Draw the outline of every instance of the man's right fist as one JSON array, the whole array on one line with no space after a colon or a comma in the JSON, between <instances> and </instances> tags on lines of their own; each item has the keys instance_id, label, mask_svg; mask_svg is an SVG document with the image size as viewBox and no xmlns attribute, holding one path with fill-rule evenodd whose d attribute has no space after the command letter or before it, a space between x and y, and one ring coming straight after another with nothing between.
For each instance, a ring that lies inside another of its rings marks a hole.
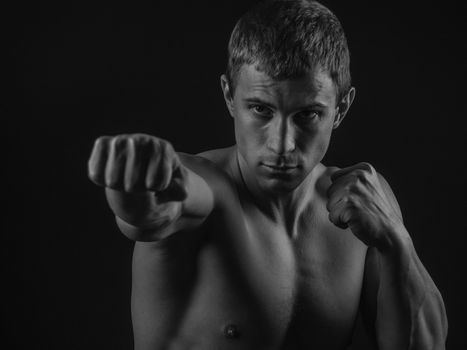
<instances>
[{"instance_id":1,"label":"man's right fist","mask_svg":"<svg viewBox=\"0 0 467 350\"><path fill-rule=\"evenodd\" d=\"M130 193L139 193L149 191L159 193L164 197L170 197L170 200L183 200L186 196L185 180L186 174L178 156L169 142L146 134L126 134L114 136L103 136L96 139L88 165L88 173L91 180L98 185L119 191Z\"/></svg>"}]
</instances>

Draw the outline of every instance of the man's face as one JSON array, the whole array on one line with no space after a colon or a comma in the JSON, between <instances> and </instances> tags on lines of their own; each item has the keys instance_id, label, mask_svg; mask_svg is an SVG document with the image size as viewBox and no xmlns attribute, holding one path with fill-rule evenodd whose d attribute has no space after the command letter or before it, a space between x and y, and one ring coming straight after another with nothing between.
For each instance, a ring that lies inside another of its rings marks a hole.
<instances>
[{"instance_id":1,"label":"man's face","mask_svg":"<svg viewBox=\"0 0 467 350\"><path fill-rule=\"evenodd\" d=\"M299 78L291 80L275 81L264 73L256 69L254 65L243 65L238 74L236 88L228 106L234 121L239 160L243 175L253 179L260 188L268 192L287 192L296 188L322 159L327 151L332 131L339 121L334 125L337 113L336 104L336 89L328 73L318 68Z\"/></svg>"}]
</instances>

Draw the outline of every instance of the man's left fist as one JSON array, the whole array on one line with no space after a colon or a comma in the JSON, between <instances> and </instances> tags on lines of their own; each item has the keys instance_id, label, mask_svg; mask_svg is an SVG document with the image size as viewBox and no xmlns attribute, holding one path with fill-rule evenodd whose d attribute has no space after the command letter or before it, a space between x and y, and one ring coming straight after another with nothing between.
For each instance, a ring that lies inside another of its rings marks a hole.
<instances>
[{"instance_id":1,"label":"man's left fist","mask_svg":"<svg viewBox=\"0 0 467 350\"><path fill-rule=\"evenodd\" d=\"M391 235L397 233L403 226L402 216L396 200L388 184L375 170L369 163L358 163L356 165L338 170L331 174L331 184L327 192L328 199L327 206L330 221L341 229L349 227L353 233L357 237L367 245L382 249L391 241Z\"/></svg>"}]
</instances>

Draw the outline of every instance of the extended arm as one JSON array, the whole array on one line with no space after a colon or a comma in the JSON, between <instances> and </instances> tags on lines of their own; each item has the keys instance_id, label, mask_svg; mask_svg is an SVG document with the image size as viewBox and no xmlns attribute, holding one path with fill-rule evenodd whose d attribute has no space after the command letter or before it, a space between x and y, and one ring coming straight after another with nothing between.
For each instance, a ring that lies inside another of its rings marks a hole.
<instances>
[{"instance_id":1,"label":"extended arm","mask_svg":"<svg viewBox=\"0 0 467 350\"><path fill-rule=\"evenodd\" d=\"M135 134L110 137L101 137L96 142L89 163L89 176L93 182L106 188L106 194L109 205L115 214L117 223L120 229L128 238L138 241L158 241L177 231L198 225L208 216L213 207L213 194L210 187L199 173L203 171L204 162L196 157L176 153L168 142L148 135Z\"/></svg>"}]
</instances>

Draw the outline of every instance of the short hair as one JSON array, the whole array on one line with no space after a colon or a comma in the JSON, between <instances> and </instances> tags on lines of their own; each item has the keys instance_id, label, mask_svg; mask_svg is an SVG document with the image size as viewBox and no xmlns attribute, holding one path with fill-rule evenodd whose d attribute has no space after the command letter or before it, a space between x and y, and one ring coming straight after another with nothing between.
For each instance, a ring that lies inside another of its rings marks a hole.
<instances>
[{"instance_id":1,"label":"short hair","mask_svg":"<svg viewBox=\"0 0 467 350\"><path fill-rule=\"evenodd\" d=\"M302 76L318 65L328 72L336 88L336 104L347 94L351 85L350 66L350 55L345 35L341 24L335 15L327 8L316 1L302 0L267 0L259 3L239 19L234 28L230 37L228 49L227 77L233 93L236 86L239 69L244 64L255 64L258 69L274 79L280 80L296 78Z\"/></svg>"}]
</instances>

